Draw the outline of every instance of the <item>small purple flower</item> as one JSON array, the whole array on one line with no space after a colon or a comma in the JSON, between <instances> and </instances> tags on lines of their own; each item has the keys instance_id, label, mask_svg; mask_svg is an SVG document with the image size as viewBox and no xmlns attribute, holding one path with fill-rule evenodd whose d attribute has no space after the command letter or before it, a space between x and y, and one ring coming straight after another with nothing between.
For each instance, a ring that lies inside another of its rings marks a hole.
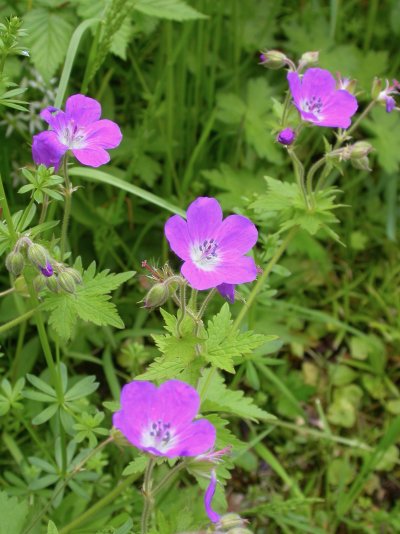
<instances>
[{"instance_id":1,"label":"small purple flower","mask_svg":"<svg viewBox=\"0 0 400 534\"><path fill-rule=\"evenodd\" d=\"M239 215L231 215L222 221L222 209L216 198L198 197L189 207L187 211L187 221L176 214L167 220L165 227L165 234L173 251L184 261L181 271L192 287L198 290L204 290L220 286L222 284L229 284L234 285L253 281L257 275L257 269L253 258L244 256L255 244L259 235L255 226L247 217Z\"/></svg>"},{"instance_id":2,"label":"small purple flower","mask_svg":"<svg viewBox=\"0 0 400 534\"><path fill-rule=\"evenodd\" d=\"M206 512L211 522L216 523L220 522L221 516L212 509L212 501L216 490L217 484L217 480L214 468L211 472L209 485L206 490L204 497L204 504Z\"/></svg>"},{"instance_id":3,"label":"small purple flower","mask_svg":"<svg viewBox=\"0 0 400 534\"><path fill-rule=\"evenodd\" d=\"M112 121L105 119L99 120L101 115L101 105L96 100L77 93L66 100L65 112L53 107L49 107L43 110L40 115L50 126L50 129L33 136L32 151L33 159L36 164L43 164L49 167L54 167L57 171L65 154L69 149L81 164L93 167L97 167L106 163L111 159L106 149L116 148L121 142L122 136L119 126Z\"/></svg>"},{"instance_id":4,"label":"small purple flower","mask_svg":"<svg viewBox=\"0 0 400 534\"><path fill-rule=\"evenodd\" d=\"M280 131L276 139L280 143L288 146L292 144L294 142L295 138L295 131L290 128L285 128L284 130Z\"/></svg>"},{"instance_id":5,"label":"small purple flower","mask_svg":"<svg viewBox=\"0 0 400 534\"><path fill-rule=\"evenodd\" d=\"M338 128L348 128L351 123L351 118L357 110L358 106L356 98L346 90L340 89L336 90L336 80L329 71L318 68L309 68L300 79L298 72L289 72L287 76L290 89L295 105L299 111L302 119L318 126L322 126Z\"/></svg>"},{"instance_id":6,"label":"small purple flower","mask_svg":"<svg viewBox=\"0 0 400 534\"><path fill-rule=\"evenodd\" d=\"M223 283L218 286L217 287L218 292L220 293L223 298L224 298L232 304L234 303L235 299L235 286L236 285L232 284Z\"/></svg>"},{"instance_id":7,"label":"small purple flower","mask_svg":"<svg viewBox=\"0 0 400 534\"><path fill-rule=\"evenodd\" d=\"M384 90L380 92L377 99L380 101L385 103L386 112L388 113L392 112L396 105L396 102L392 95L398 95L400 92L400 83L393 79L393 84L394 85L390 86L388 80L386 80L386 86Z\"/></svg>"},{"instance_id":8,"label":"small purple flower","mask_svg":"<svg viewBox=\"0 0 400 534\"><path fill-rule=\"evenodd\" d=\"M127 384L123 387L121 395L121 409L113 414L113 424L136 447L153 455L174 458L180 456L196 456L204 453L214 446L216 435L215 427L205 419L193 420L198 412L200 404L200 398L196 390L191 386L178 380L170 380L157 387L148 381L134 381Z\"/></svg>"},{"instance_id":9,"label":"small purple flower","mask_svg":"<svg viewBox=\"0 0 400 534\"><path fill-rule=\"evenodd\" d=\"M53 268L50 262L46 262L46 263L45 267L39 267L40 270L42 274L46 277L51 277L53 274Z\"/></svg>"}]
</instances>

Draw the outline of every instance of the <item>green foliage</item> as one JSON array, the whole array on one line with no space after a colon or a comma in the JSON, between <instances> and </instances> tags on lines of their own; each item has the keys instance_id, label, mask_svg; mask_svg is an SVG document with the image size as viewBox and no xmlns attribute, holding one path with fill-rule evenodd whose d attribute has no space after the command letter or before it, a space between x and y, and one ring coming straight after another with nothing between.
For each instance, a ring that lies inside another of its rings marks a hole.
<instances>
[{"instance_id":1,"label":"green foliage","mask_svg":"<svg viewBox=\"0 0 400 534\"><path fill-rule=\"evenodd\" d=\"M108 325L123 329L124 325L119 316L115 305L109 301L111 297L109 293L134 276L135 272L129 272L117 274L109 274L108 268L96 274L96 266L94 261L83 274L83 282L77 288L75 293L47 293L43 305L43 309L50 312L49 323L63 340L69 340L73 335L78 318L88 321L100 326Z\"/></svg>"},{"instance_id":2,"label":"green foliage","mask_svg":"<svg viewBox=\"0 0 400 534\"><path fill-rule=\"evenodd\" d=\"M44 165L39 165L35 173L30 172L27 168L22 168L22 173L29 183L21 187L18 192L21 193L31 192L32 198L38 203L42 203L46 195L56 200L62 200L63 198L59 191L58 186L63 183L64 179L60 176L54 174L54 168L47 169Z\"/></svg>"},{"instance_id":3,"label":"green foliage","mask_svg":"<svg viewBox=\"0 0 400 534\"><path fill-rule=\"evenodd\" d=\"M6 492L2 491L0 494L0 512L1 516L0 529L0 534L21 534L26 523L29 508L28 503L26 500L19 501L16 497L9 497Z\"/></svg>"},{"instance_id":4,"label":"green foliage","mask_svg":"<svg viewBox=\"0 0 400 534\"><path fill-rule=\"evenodd\" d=\"M195 9L182 0L139 0L135 4L135 9L140 12L150 16L178 21L193 20L207 18L206 16Z\"/></svg>"}]
</instances>

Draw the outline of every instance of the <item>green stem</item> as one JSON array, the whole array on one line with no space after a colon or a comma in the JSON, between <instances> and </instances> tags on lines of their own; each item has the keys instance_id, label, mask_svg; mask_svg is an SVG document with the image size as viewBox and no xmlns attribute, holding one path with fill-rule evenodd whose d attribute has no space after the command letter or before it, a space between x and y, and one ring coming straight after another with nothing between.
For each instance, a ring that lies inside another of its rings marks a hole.
<instances>
[{"instance_id":1,"label":"green stem","mask_svg":"<svg viewBox=\"0 0 400 534\"><path fill-rule=\"evenodd\" d=\"M162 479L154 489L152 492L153 497L155 497L175 476L175 475L185 467L186 467L188 463L184 461L180 463L170 470L168 472Z\"/></svg>"},{"instance_id":2,"label":"green stem","mask_svg":"<svg viewBox=\"0 0 400 534\"><path fill-rule=\"evenodd\" d=\"M141 534L147 534L148 530L148 524L154 500L153 499L153 495L151 491L152 481L152 474L155 464L155 460L152 458L150 458L145 471L144 478L143 486L142 490L144 498L144 506L141 519Z\"/></svg>"},{"instance_id":3,"label":"green stem","mask_svg":"<svg viewBox=\"0 0 400 534\"><path fill-rule=\"evenodd\" d=\"M63 172L65 183L65 197L64 212L62 224L61 238L61 242L60 246L61 250L61 261L63 261L64 256L66 249L68 229L69 220L71 208L71 193L72 195L71 185L68 174L68 158L66 154L63 159Z\"/></svg>"},{"instance_id":4,"label":"green stem","mask_svg":"<svg viewBox=\"0 0 400 534\"><path fill-rule=\"evenodd\" d=\"M292 161L295 174L297 183L299 188L302 193L304 198L305 206L310 210L310 205L306 190L304 179L304 168L301 162L298 158L293 148L289 148L288 153Z\"/></svg>"},{"instance_id":5,"label":"green stem","mask_svg":"<svg viewBox=\"0 0 400 534\"><path fill-rule=\"evenodd\" d=\"M14 245L18 238L18 236L15 230L7 200L3 184L1 174L0 175L0 204L2 208L4 213L4 217L6 221L8 230L10 235L13 242L12 245Z\"/></svg>"},{"instance_id":6,"label":"green stem","mask_svg":"<svg viewBox=\"0 0 400 534\"><path fill-rule=\"evenodd\" d=\"M377 101L375 98L374 100L372 100L350 128L347 132L346 131L347 136L352 134L358 127L362 121L369 113L375 105ZM340 144L343 142L341 140ZM337 148L336 145L335 148Z\"/></svg>"},{"instance_id":7,"label":"green stem","mask_svg":"<svg viewBox=\"0 0 400 534\"><path fill-rule=\"evenodd\" d=\"M49 199L48 195L44 195L41 211L40 217L39 220L39 224L42 224L45 220L49 203Z\"/></svg>"},{"instance_id":8,"label":"green stem","mask_svg":"<svg viewBox=\"0 0 400 534\"><path fill-rule=\"evenodd\" d=\"M0 333L2 333L24 322L34 315L37 309L38 308L34 308L14 319L0 326Z\"/></svg>"},{"instance_id":9,"label":"green stem","mask_svg":"<svg viewBox=\"0 0 400 534\"><path fill-rule=\"evenodd\" d=\"M0 293L0 297L3 297L9 294L10 294L15 291L15 288L13 287L10 288L1 292Z\"/></svg>"},{"instance_id":10,"label":"green stem","mask_svg":"<svg viewBox=\"0 0 400 534\"><path fill-rule=\"evenodd\" d=\"M315 174L319 169L321 167L326 164L326 160L324 156L314 163L311 167L307 174L306 183L307 193L310 198L312 198L313 192L313 179L315 175Z\"/></svg>"},{"instance_id":11,"label":"green stem","mask_svg":"<svg viewBox=\"0 0 400 534\"><path fill-rule=\"evenodd\" d=\"M177 330L178 337L182 337L181 326L186 314L186 282L180 284L179 291L180 291L179 306L181 313L177 320L176 326Z\"/></svg>"},{"instance_id":12,"label":"green stem","mask_svg":"<svg viewBox=\"0 0 400 534\"><path fill-rule=\"evenodd\" d=\"M241 309L233 324L233 329L238 328L249 310L258 294L261 290L267 278L271 272L276 263L277 263L298 230L298 227L293 227L288 234L274 254L268 263L262 274L258 279L251 292L246 302Z\"/></svg>"},{"instance_id":13,"label":"green stem","mask_svg":"<svg viewBox=\"0 0 400 534\"><path fill-rule=\"evenodd\" d=\"M204 300L201 306L197 315L197 319L199 322L202 318L204 314L209 303L212 299L216 293L217 291L214 287L207 295Z\"/></svg>"}]
</instances>

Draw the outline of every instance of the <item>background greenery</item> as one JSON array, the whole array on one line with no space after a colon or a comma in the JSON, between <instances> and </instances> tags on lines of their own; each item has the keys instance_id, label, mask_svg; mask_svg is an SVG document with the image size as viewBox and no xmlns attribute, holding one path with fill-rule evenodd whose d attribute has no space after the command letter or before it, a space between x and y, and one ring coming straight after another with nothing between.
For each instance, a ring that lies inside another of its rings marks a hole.
<instances>
[{"instance_id":1,"label":"background greenery","mask_svg":"<svg viewBox=\"0 0 400 534\"><path fill-rule=\"evenodd\" d=\"M99 269L139 273L115 292L114 298L126 328L120 331L77 322L71 343L60 344L60 352L72 384L92 374L101 385L82 405L92 419L82 423L87 433L69 443L69 462L81 452L80 441L91 448L101 434L86 429L110 427L110 412L101 402L119 399L120 384L141 373L158 353L150 335L162 331L160 314L139 307L149 285L140 264L143 260L162 265L169 257L163 233L169 203L183 210L197 195L216 195L226 211L239 210L257 222L261 237L256 260L263 265L276 245L271 236L279 227L276 215L249 207L265 188L264 175L293 182L291 165L283 148L275 143L280 105L287 87L284 71L264 70L258 63L259 49L278 48L297 60L304 51L320 50L320 66L356 79L360 107L369 101L373 76L392 79L399 70L400 1L288 2L261 0L199 0L186 3L179 0L69 0L2 1L0 16L20 15L26 34L22 42L31 57L9 57L5 72L10 81L27 88L20 98L30 103L29 112L0 106L0 174L5 177L9 202L15 211L26 206L26 198L17 191L25 182L19 168L32 165L30 150L31 135L44 128L37 112L61 97L82 91L102 102L103 116L118 121L125 139L113 153L111 165L97 173L88 169L71 171L72 181L80 189L74 194L70 232L72 258L80 256L86 268L95 260ZM400 528L399 436L400 260L398 247L400 118L376 107L356 135L373 143L372 173L346 168L345 176L333 172L329 180L341 189L338 233L343 244L332 242L326 235L298 233L247 317L247 326L259 333L279 335L240 365L231 381L231 389L242 388L262 408L280 417L276 424L255 424L237 418L230 428L246 445L236 459L227 493L229 508L249 517L254 532L398 532ZM36 510L44 507L59 480L52 450L57 446L57 430L29 424L45 406L19 398L16 390L14 404L2 416L1 488L0 510L18 509L22 528L35 516L27 507L34 499ZM112 491L133 454L112 448L94 457L87 471L79 474L44 516L62 527ZM25 323L3 335L1 369L15 389L27 372L39 375L44 368L35 326ZM172 533L190 530L200 521L206 524L198 487L190 487L162 500L155 532ZM130 485L125 494L102 508L69 532L130 532L129 517L139 505L139 486ZM304 131L300 159L310 163L324 151L323 139L316 127ZM0 299L0 321L10 321L24 309L13 294ZM71 76L59 81L63 66L73 63ZM5 290L10 285L5 268L0 275ZM1 402L11 396L3 381ZM234 315L242 306L238 301L231 310ZM215 299L214 312L221 308L221 300ZM333 131L323 132L332 141Z\"/></svg>"}]
</instances>

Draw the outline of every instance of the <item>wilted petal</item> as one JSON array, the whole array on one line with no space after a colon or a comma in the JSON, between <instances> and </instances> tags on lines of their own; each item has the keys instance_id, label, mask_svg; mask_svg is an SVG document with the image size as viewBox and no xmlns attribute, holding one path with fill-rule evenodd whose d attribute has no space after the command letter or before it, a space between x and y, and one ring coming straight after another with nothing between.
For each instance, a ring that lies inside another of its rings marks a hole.
<instances>
[{"instance_id":1,"label":"wilted petal","mask_svg":"<svg viewBox=\"0 0 400 534\"><path fill-rule=\"evenodd\" d=\"M168 219L165 225L165 235L169 243L171 248L175 254L184 260L188 260L190 257L190 239L188 231L188 226L186 221L182 217L175 215Z\"/></svg>"},{"instance_id":2,"label":"wilted petal","mask_svg":"<svg viewBox=\"0 0 400 534\"><path fill-rule=\"evenodd\" d=\"M206 490L204 497L204 504L206 512L211 522L216 523L220 522L221 516L212 509L212 502L216 489L217 484L217 480L215 470L212 470L211 473L210 481L209 485Z\"/></svg>"},{"instance_id":3,"label":"wilted petal","mask_svg":"<svg viewBox=\"0 0 400 534\"><path fill-rule=\"evenodd\" d=\"M222 296L231 303L233 304L235 299L235 285L231 284L224 283L217 286L217 289Z\"/></svg>"},{"instance_id":4,"label":"wilted petal","mask_svg":"<svg viewBox=\"0 0 400 534\"><path fill-rule=\"evenodd\" d=\"M33 136L32 147L32 156L36 165L43 164L47 167L55 167L55 171L59 168L63 156L68 149L69 148L60 143L56 133L52 131L45 131Z\"/></svg>"},{"instance_id":5,"label":"wilted petal","mask_svg":"<svg viewBox=\"0 0 400 534\"><path fill-rule=\"evenodd\" d=\"M217 231L222 222L222 210L220 205L216 199L207 197L199 197L188 206L187 215L188 228L190 237L193 242L200 242L206 239L212 238Z\"/></svg>"},{"instance_id":6,"label":"wilted petal","mask_svg":"<svg viewBox=\"0 0 400 534\"><path fill-rule=\"evenodd\" d=\"M84 126L100 119L101 113L101 106L98 101L80 94L77 94L70 97L66 100L66 113L70 119L74 120L76 124Z\"/></svg>"},{"instance_id":7,"label":"wilted petal","mask_svg":"<svg viewBox=\"0 0 400 534\"><path fill-rule=\"evenodd\" d=\"M72 151L77 160L84 165L94 167L98 167L107 163L111 160L107 151L100 147L87 147L85 148L77 149L73 149Z\"/></svg>"},{"instance_id":8,"label":"wilted petal","mask_svg":"<svg viewBox=\"0 0 400 534\"><path fill-rule=\"evenodd\" d=\"M85 127L86 141L89 146L94 146L109 149L117 147L120 143L122 139L122 134L118 125L113 121L106 119L101 119Z\"/></svg>"}]
</instances>

